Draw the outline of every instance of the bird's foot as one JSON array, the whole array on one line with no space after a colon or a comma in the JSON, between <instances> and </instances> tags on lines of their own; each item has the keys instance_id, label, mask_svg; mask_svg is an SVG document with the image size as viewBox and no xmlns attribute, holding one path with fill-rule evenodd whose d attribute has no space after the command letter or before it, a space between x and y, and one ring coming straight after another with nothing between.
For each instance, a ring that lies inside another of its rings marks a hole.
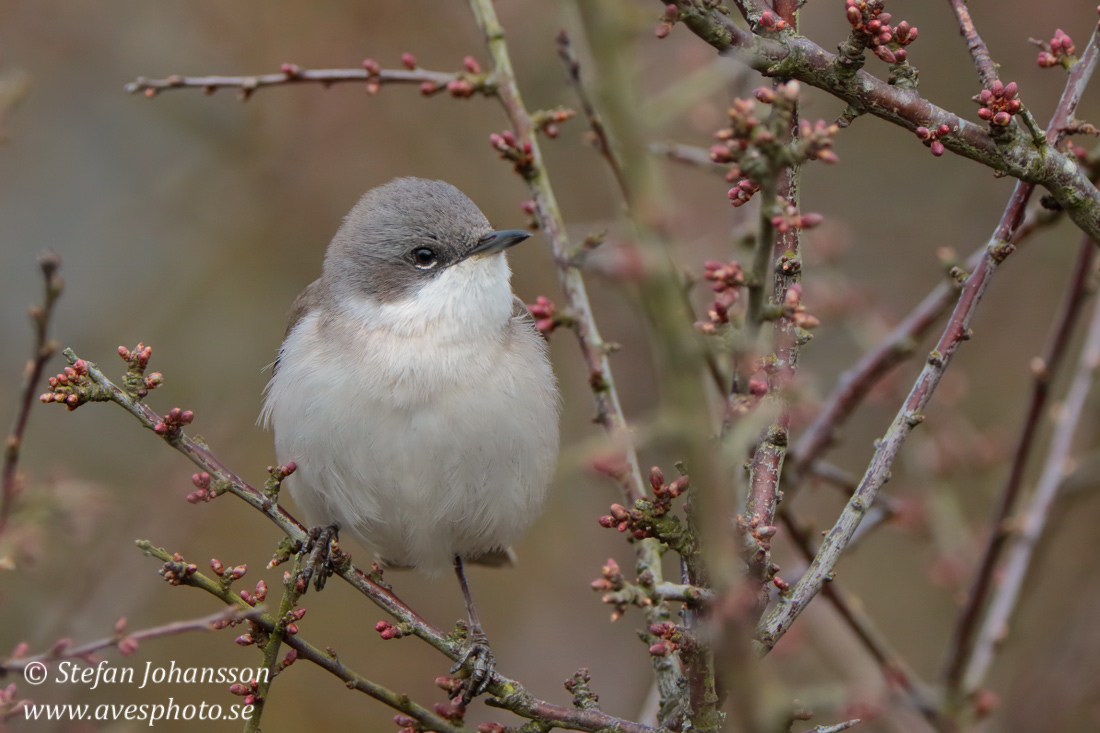
<instances>
[{"instance_id":1,"label":"bird's foot","mask_svg":"<svg viewBox=\"0 0 1100 733\"><path fill-rule=\"evenodd\" d=\"M327 526L318 526L310 529L306 541L301 550L301 554L306 557L301 577L306 588L312 580L317 591L321 591L329 577L336 571L338 563L345 560L347 556L340 550L338 543L338 525L334 524Z\"/></svg>"},{"instance_id":2,"label":"bird's foot","mask_svg":"<svg viewBox=\"0 0 1100 733\"><path fill-rule=\"evenodd\" d=\"M465 667L469 667L469 675L464 681L461 687L460 705L464 707L475 697L485 692L494 678L495 660L491 652L487 638L482 630L478 627L473 627L467 635L466 647L462 655L449 671L453 674Z\"/></svg>"}]
</instances>

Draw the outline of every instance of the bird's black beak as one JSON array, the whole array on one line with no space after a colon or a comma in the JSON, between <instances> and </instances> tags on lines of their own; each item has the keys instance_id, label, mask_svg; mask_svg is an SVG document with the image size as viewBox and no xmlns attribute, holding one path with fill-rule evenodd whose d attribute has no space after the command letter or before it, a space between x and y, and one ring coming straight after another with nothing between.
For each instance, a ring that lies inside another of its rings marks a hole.
<instances>
[{"instance_id":1,"label":"bird's black beak","mask_svg":"<svg viewBox=\"0 0 1100 733\"><path fill-rule=\"evenodd\" d=\"M528 232L523 230L502 230L490 233L479 240L469 253L471 255L498 253L527 239L532 235Z\"/></svg>"}]
</instances>

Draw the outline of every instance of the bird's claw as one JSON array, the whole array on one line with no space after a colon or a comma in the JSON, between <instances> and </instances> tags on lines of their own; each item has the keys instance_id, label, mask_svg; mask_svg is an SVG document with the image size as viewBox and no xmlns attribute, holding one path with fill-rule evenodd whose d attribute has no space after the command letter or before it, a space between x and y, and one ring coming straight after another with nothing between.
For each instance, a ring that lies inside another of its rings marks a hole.
<instances>
[{"instance_id":1,"label":"bird's claw","mask_svg":"<svg viewBox=\"0 0 1100 733\"><path fill-rule=\"evenodd\" d=\"M475 697L485 692L494 678L495 661L490 649L487 638L480 629L475 629L469 635L466 647L462 655L449 671L453 674L469 665L470 671L469 677L462 683L460 704L464 707Z\"/></svg>"},{"instance_id":2,"label":"bird's claw","mask_svg":"<svg viewBox=\"0 0 1100 733\"><path fill-rule=\"evenodd\" d=\"M338 537L339 526L334 524L327 526L319 526L310 528L306 542L303 546L301 552L306 558L301 577L306 588L312 580L317 591L321 591L327 580L335 571L335 559L333 555L332 548Z\"/></svg>"}]
</instances>

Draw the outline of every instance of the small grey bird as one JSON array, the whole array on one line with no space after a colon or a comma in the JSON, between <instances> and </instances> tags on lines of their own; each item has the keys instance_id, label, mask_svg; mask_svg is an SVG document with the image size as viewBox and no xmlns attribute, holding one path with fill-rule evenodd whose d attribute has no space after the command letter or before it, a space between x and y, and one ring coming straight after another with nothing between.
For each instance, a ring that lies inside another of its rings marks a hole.
<instances>
[{"instance_id":1,"label":"small grey bird","mask_svg":"<svg viewBox=\"0 0 1100 733\"><path fill-rule=\"evenodd\" d=\"M545 344L524 304L513 296L505 250L531 236L520 230L495 231L471 199L446 182L401 177L366 193L349 213L327 249L321 278L306 287L293 304L289 326L266 394L262 417L274 429L278 462L298 464L286 484L310 525L334 525L355 537L388 565L420 568L434 575L453 565L464 593L470 624L467 650L455 669L473 659L473 672L463 692L464 703L490 683L493 661L464 577L463 562L498 557L533 523L544 501L558 452L558 395Z\"/></svg>"}]
</instances>

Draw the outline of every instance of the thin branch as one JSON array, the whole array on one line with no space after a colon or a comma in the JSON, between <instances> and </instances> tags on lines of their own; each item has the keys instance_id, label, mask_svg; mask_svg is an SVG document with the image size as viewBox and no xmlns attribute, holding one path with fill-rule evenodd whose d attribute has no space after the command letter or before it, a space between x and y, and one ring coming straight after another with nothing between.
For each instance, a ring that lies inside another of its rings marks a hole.
<instances>
[{"instance_id":1,"label":"thin branch","mask_svg":"<svg viewBox=\"0 0 1100 733\"><path fill-rule=\"evenodd\" d=\"M632 198L629 184L614 152L606 129L581 80L581 67L567 32L563 29L557 36L557 51L565 64L569 75L569 81L580 102L596 141L597 148L609 166L629 208Z\"/></svg>"},{"instance_id":2,"label":"thin branch","mask_svg":"<svg viewBox=\"0 0 1100 733\"><path fill-rule=\"evenodd\" d=\"M110 401L124 408L142 424L210 475L209 486L232 493L269 518L295 543L305 543L308 530L276 503L276 498L251 486L222 463L205 444L192 438L179 429L157 432L157 428L165 426L165 419L141 402L139 397L117 386L92 363L81 359L69 348L62 352L70 364L87 372L79 379L71 381L60 395L80 396L73 404L64 400L54 400L73 407L87 401ZM420 638L452 660L457 660L463 651L461 642L456 642L413 611L388 588L380 584L350 562L336 566L335 573L401 623L403 631ZM504 706L520 715L532 718L533 710L549 711L561 722L560 727L574 726L575 730L595 731L616 727L636 733L651 733L656 730L592 711L576 711L534 699L517 681L496 673L488 691L501 699ZM293 637L288 637L287 643L294 647ZM160 556L144 546L152 555ZM398 696L407 703L407 696ZM274 628L274 622L266 628Z\"/></svg>"},{"instance_id":3,"label":"thin branch","mask_svg":"<svg viewBox=\"0 0 1100 733\"><path fill-rule=\"evenodd\" d=\"M10 432L4 443L3 467L0 471L0 534L6 528L17 494L17 467L24 435L30 412L45 365L57 350L57 343L48 339L48 330L55 303L63 290L64 282L58 271L61 261L59 256L50 251L39 256L38 263L44 278L45 291L42 306L31 306L30 314L34 327L34 344L32 357L27 363L20 391L19 406Z\"/></svg>"},{"instance_id":4,"label":"thin branch","mask_svg":"<svg viewBox=\"0 0 1100 733\"><path fill-rule=\"evenodd\" d=\"M7 673L21 672L32 663L66 659L86 659L96 652L110 648L125 648L124 654L132 653L136 648L136 642L193 631L209 631L222 629L227 623L256 618L263 610L259 608L231 607L198 619L179 621L131 632L120 629L114 635L73 647L66 638L59 641L48 651L32 656L13 657L0 662L0 670Z\"/></svg>"},{"instance_id":5,"label":"thin branch","mask_svg":"<svg viewBox=\"0 0 1100 733\"><path fill-rule=\"evenodd\" d=\"M806 733L840 733L843 731L851 729L860 723L862 720L857 718L841 723L833 725L827 725L817 726Z\"/></svg>"},{"instance_id":6,"label":"thin branch","mask_svg":"<svg viewBox=\"0 0 1100 733\"><path fill-rule=\"evenodd\" d=\"M958 616L945 670L945 687L949 698L955 698L963 671L967 664L980 613L993 584L995 571L1003 549L1011 533L1008 520L1015 507L1033 445L1043 416L1046 412L1051 382L1061 363L1088 293L1096 246L1086 237L1081 245L1070 284L1060 312L1055 322L1051 338L1043 355L1033 366L1034 375L1027 410L1012 455L1011 467L991 522L991 531L965 604Z\"/></svg>"},{"instance_id":7,"label":"thin branch","mask_svg":"<svg viewBox=\"0 0 1100 733\"><path fill-rule=\"evenodd\" d=\"M701 147L671 142L651 142L648 147L651 153L681 164L696 166L720 176L726 178L730 168L728 164L717 163L711 159L709 151Z\"/></svg>"},{"instance_id":8,"label":"thin branch","mask_svg":"<svg viewBox=\"0 0 1100 733\"><path fill-rule=\"evenodd\" d=\"M918 126L933 130L945 124L950 132L939 140L948 150L1026 182L1044 186L1067 212L1076 225L1096 241L1100 241L1100 194L1071 155L1044 146L1038 147L1033 140L998 141L991 138L987 130L931 103L913 90L890 84L862 70L840 69L837 57L803 36L787 31L757 36L739 27L733 19L697 0L676 0L681 23L721 53L737 57L765 76L793 78L823 90L849 104L857 111L871 114L915 132Z\"/></svg>"},{"instance_id":9,"label":"thin branch","mask_svg":"<svg viewBox=\"0 0 1100 733\"><path fill-rule=\"evenodd\" d=\"M995 653L997 644L1003 639L1023 588L1035 549L1048 521L1050 511L1065 476L1078 425L1100 363L1100 299L1097 299L1093 317L1070 387L1056 419L1050 442L1049 454L1031 500L1021 514L1000 580L977 638L962 680L960 692L967 694L977 689L984 679Z\"/></svg>"},{"instance_id":10,"label":"thin branch","mask_svg":"<svg viewBox=\"0 0 1100 733\"><path fill-rule=\"evenodd\" d=\"M948 0L954 12L962 34L967 42L968 48L984 88L990 88L994 81L998 80L997 66L991 58L988 48L978 33L972 20L965 0Z\"/></svg>"},{"instance_id":11,"label":"thin branch","mask_svg":"<svg viewBox=\"0 0 1100 733\"><path fill-rule=\"evenodd\" d=\"M302 69L292 64L284 64L281 72L250 76L211 76L193 77L174 75L161 79L148 79L140 77L125 86L127 92L152 97L161 92L179 89L200 89L210 95L221 88L239 89L243 100L247 100L253 92L261 88L299 84L317 84L327 88L335 84L354 82L366 83L371 93L385 85L417 85L426 96L449 90L457 96L469 96L476 92L487 95L495 93L494 85L481 73L450 73L418 69L380 69L370 61L373 67L357 69Z\"/></svg>"}]
</instances>

